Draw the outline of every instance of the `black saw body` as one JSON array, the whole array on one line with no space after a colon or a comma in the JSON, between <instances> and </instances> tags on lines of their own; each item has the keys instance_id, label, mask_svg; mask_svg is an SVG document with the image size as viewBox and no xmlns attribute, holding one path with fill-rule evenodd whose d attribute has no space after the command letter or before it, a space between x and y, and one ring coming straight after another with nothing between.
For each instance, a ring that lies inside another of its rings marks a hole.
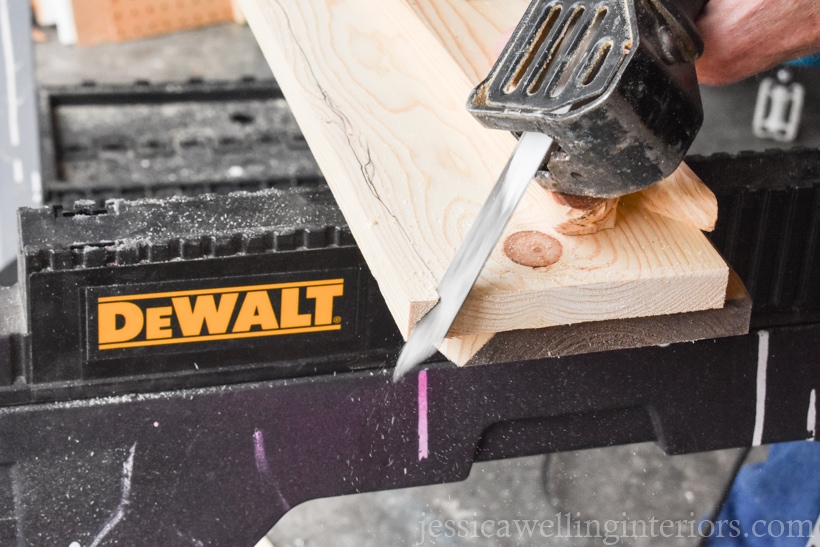
<instances>
[{"instance_id":1,"label":"black saw body","mask_svg":"<svg viewBox=\"0 0 820 547\"><path fill-rule=\"evenodd\" d=\"M671 174L679 165L702 125L703 113L694 64L704 46L693 22L705 2L701 0L577 0L533 0L489 75L470 95L467 108L484 126L516 132L535 131L552 136L561 148L551 155L540 178L545 187L567 194L603 197L615 197L640 190Z\"/></svg>"}]
</instances>

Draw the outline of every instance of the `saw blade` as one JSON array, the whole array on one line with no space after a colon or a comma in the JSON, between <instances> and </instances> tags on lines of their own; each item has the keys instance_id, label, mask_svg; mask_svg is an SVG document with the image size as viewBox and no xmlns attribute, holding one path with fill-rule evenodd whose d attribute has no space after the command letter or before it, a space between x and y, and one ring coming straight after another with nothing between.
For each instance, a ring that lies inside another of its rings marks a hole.
<instances>
[{"instance_id":1,"label":"saw blade","mask_svg":"<svg viewBox=\"0 0 820 547\"><path fill-rule=\"evenodd\" d=\"M396 381L433 354L444 339L501 235L532 179L552 148L553 138L540 133L526 132L521 137L506 166L459 247L453 260L438 284L439 301L415 326L400 354L392 379Z\"/></svg>"}]
</instances>

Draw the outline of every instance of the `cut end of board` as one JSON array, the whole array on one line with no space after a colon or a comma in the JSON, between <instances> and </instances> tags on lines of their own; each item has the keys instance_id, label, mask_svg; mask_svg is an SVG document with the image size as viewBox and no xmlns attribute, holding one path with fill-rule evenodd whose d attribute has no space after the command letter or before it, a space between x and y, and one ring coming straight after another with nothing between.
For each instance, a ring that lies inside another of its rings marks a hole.
<instances>
[{"instance_id":1,"label":"cut end of board","mask_svg":"<svg viewBox=\"0 0 820 547\"><path fill-rule=\"evenodd\" d=\"M410 308L409 320L406 329L401 333L406 341L413 328L438 302L438 300L431 300L433 301L413 302Z\"/></svg>"}]
</instances>

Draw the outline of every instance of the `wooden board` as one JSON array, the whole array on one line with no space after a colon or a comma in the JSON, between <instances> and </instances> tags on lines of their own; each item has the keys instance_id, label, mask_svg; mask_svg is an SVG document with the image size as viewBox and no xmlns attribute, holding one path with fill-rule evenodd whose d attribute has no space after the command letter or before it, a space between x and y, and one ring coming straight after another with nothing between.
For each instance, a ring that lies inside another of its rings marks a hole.
<instances>
[{"instance_id":1,"label":"wooden board","mask_svg":"<svg viewBox=\"0 0 820 547\"><path fill-rule=\"evenodd\" d=\"M503 44L498 41L504 33L516 25L525 11L530 0L406 0L420 18L449 53L471 82L477 83L486 77Z\"/></svg>"},{"instance_id":2,"label":"wooden board","mask_svg":"<svg viewBox=\"0 0 820 547\"><path fill-rule=\"evenodd\" d=\"M658 183L637 193L621 197L621 204L641 208L687 223L701 230L708 231L713 231L717 222L718 210L718 204L715 196L711 191L686 164L682 163L678 169L669 177Z\"/></svg>"},{"instance_id":3,"label":"wooden board","mask_svg":"<svg viewBox=\"0 0 820 547\"><path fill-rule=\"evenodd\" d=\"M455 28L422 19L406 0L241 0L241 6L283 90L403 334L437 302L436 285L514 147L514 138L503 132L484 129L465 111L465 101L474 84L429 28ZM723 306L728 276L727 266L700 232L691 226L642 209L619 207L616 228L587 236L564 236L553 231L558 204L538 184L532 184L501 240L526 232L541 234L560 243L560 258L550 266L534 268L514 262L498 246L450 332L456 336L715 308ZM506 0L498 0L492 9L502 11ZM456 0L433 3L429 5L459 5Z\"/></svg>"},{"instance_id":4,"label":"wooden board","mask_svg":"<svg viewBox=\"0 0 820 547\"><path fill-rule=\"evenodd\" d=\"M551 357L558 357L603 351L626 349L748 334L752 307L752 301L736 273L732 271L728 283L724 308L660 316L623 319L559 326L542 329L530 329L505 332L492 335L474 335L461 339L452 338L445 341L441 351L447 358L460 366L523 361Z\"/></svg>"}]
</instances>

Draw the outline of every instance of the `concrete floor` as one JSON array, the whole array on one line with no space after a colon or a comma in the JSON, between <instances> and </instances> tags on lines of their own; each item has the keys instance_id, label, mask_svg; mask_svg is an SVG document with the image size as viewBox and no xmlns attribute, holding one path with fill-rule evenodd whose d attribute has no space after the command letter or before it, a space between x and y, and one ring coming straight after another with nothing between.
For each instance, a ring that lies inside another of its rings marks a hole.
<instances>
[{"instance_id":1,"label":"concrete floor","mask_svg":"<svg viewBox=\"0 0 820 547\"><path fill-rule=\"evenodd\" d=\"M696 520L708 514L718 499L738 451L732 450L673 457L665 456L653 443L553 455L545 473L545 456L477 464L466 482L311 501L292 510L270 531L268 538L276 547L420 545L532 545L549 546L602 544L602 539L538 538L538 534L518 536L514 527L510 538L430 538L429 525L433 520L465 521L469 533L486 521L492 521L494 530L500 520L554 520L556 512L572 513L574 519L620 520L625 519ZM52 40L35 46L40 84L69 84L87 80L106 82L127 82L139 79L162 81L195 78L233 79L243 75L270 76L270 72L248 29L231 24L117 45L106 45L87 48L65 48ZM691 152L703 154L773 147L775 143L755 139L750 130L756 82L745 82L724 88L703 88L706 123ZM805 123L798 145L820 147L820 125ZM812 85L807 100L810 119L817 120L820 86ZM687 537L662 540L664 545L695 546L699 541ZM659 542L641 538L622 540L621 545L648 545ZM754 454L755 459L765 457L765 449Z\"/></svg>"},{"instance_id":2,"label":"concrete floor","mask_svg":"<svg viewBox=\"0 0 820 547\"><path fill-rule=\"evenodd\" d=\"M556 514L565 522L568 512L574 521L598 521L603 528L605 522L662 520L695 521L709 514L718 499L738 454L736 449L673 457L665 456L653 443L642 444L551 455L547 469L545 456L529 457L474 465L469 479L463 482L310 501L292 510L270 531L268 538L278 547L297 547L335 545L341 547L380 547L386 545L427 545L450 546L472 545L519 546L602 546L602 538L572 536L547 538L518 533L513 521L555 521L553 532L558 535ZM465 525L467 537L430 538L430 523L448 520ZM485 530L501 531L505 520L511 523L511 537L481 538L480 526L487 522ZM671 547L695 546L699 542L694 537L665 538L662 543ZM658 545L658 538L638 537L620 540L620 545L641 546ZM583 527L579 536L587 534Z\"/></svg>"}]
</instances>

